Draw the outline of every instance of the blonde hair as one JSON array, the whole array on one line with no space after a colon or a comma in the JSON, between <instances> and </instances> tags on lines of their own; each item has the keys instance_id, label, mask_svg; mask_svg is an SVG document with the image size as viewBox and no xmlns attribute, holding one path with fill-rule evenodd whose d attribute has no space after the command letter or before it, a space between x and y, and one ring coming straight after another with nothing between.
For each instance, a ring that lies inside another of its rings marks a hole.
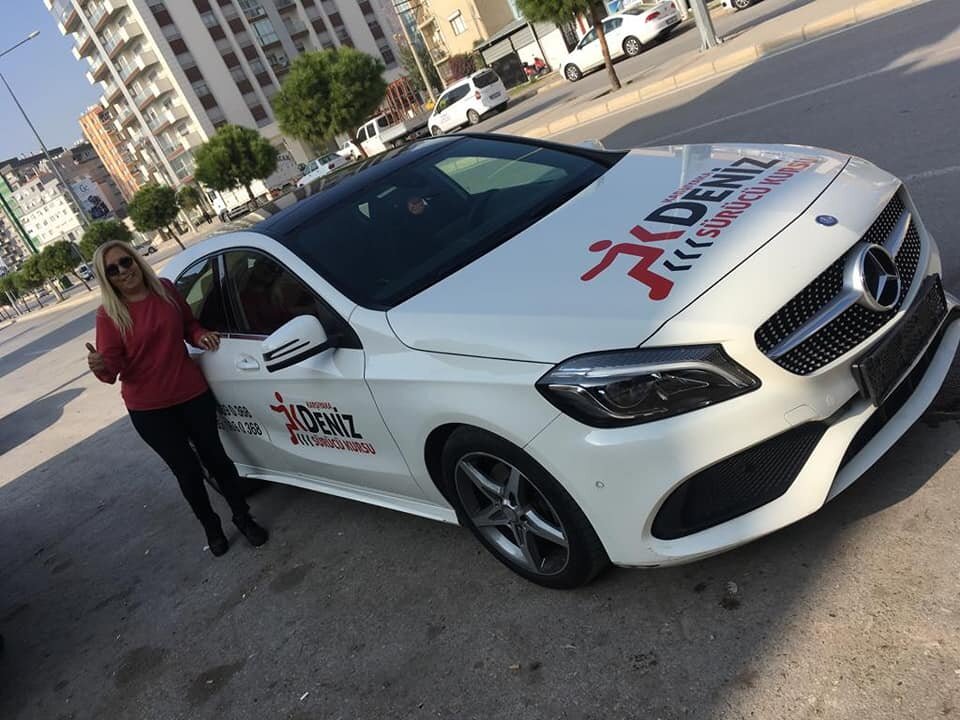
<instances>
[{"instance_id":1,"label":"blonde hair","mask_svg":"<svg viewBox=\"0 0 960 720\"><path fill-rule=\"evenodd\" d=\"M170 303L176 303L151 267L129 242L118 240L111 240L99 246L94 255L93 261L95 274L100 286L102 307L107 315L124 335L132 328L132 319L125 303L110 281L106 271L105 255L114 248L119 248L134 260L141 272L147 289Z\"/></svg>"}]
</instances>

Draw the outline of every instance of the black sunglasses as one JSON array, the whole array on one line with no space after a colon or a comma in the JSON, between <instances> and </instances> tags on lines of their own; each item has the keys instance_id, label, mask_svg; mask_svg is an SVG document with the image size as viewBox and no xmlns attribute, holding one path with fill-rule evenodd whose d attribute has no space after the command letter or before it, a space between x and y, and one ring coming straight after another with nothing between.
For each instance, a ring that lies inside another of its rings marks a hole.
<instances>
[{"instance_id":1,"label":"black sunglasses","mask_svg":"<svg viewBox=\"0 0 960 720\"><path fill-rule=\"evenodd\" d=\"M115 277L123 270L127 270L131 268L134 263L134 259L129 256L125 256L113 264L106 265L105 269L107 277Z\"/></svg>"}]
</instances>

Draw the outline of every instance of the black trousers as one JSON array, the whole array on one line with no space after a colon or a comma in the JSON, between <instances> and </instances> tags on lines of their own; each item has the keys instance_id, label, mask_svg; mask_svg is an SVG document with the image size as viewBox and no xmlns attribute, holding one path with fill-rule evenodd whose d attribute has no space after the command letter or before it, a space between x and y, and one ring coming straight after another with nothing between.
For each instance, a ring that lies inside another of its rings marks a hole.
<instances>
[{"instance_id":1,"label":"black trousers","mask_svg":"<svg viewBox=\"0 0 960 720\"><path fill-rule=\"evenodd\" d=\"M249 509L241 489L237 469L224 450L218 432L216 420L216 402L209 389L206 393L186 402L166 408L142 411L130 410L129 414L135 428L144 441L163 459L177 478L181 491L199 520L205 525L215 520L217 516L211 506L204 479L204 472L197 458L197 453L204 465L217 481L231 509L234 519L246 515ZM196 453L191 449L190 440L196 449Z\"/></svg>"}]
</instances>

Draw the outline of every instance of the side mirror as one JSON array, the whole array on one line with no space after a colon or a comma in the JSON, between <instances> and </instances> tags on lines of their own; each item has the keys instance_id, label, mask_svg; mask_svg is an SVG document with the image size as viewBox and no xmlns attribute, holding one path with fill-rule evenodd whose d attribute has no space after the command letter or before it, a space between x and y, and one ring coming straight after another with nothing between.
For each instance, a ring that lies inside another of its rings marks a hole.
<instances>
[{"instance_id":1,"label":"side mirror","mask_svg":"<svg viewBox=\"0 0 960 720\"><path fill-rule=\"evenodd\" d=\"M261 345L262 356L267 372L274 372L284 369L323 352L335 346L336 336L329 338L319 320L313 316L305 315L293 318L270 335Z\"/></svg>"}]
</instances>

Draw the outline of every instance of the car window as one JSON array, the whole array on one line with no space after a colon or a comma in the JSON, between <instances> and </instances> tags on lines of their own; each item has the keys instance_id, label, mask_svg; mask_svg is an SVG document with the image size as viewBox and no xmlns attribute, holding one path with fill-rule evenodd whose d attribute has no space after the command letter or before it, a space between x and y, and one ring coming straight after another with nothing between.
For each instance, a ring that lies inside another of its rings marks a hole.
<instances>
[{"instance_id":1,"label":"car window","mask_svg":"<svg viewBox=\"0 0 960 720\"><path fill-rule=\"evenodd\" d=\"M481 88L486 87L495 83L500 79L496 72L488 70L479 73L473 78L473 82L476 87Z\"/></svg>"},{"instance_id":2,"label":"car window","mask_svg":"<svg viewBox=\"0 0 960 720\"><path fill-rule=\"evenodd\" d=\"M623 22L622 18L613 18L608 20L604 21L603 26L605 34L606 33L612 32L621 26Z\"/></svg>"},{"instance_id":3,"label":"car window","mask_svg":"<svg viewBox=\"0 0 960 720\"><path fill-rule=\"evenodd\" d=\"M226 283L234 306L238 332L265 336L271 334L288 321L300 315L312 315L318 318L330 334L338 324L332 312L306 285L271 257L253 250L240 250L225 253Z\"/></svg>"},{"instance_id":4,"label":"car window","mask_svg":"<svg viewBox=\"0 0 960 720\"><path fill-rule=\"evenodd\" d=\"M357 139L361 142L365 141L367 139L366 132L366 128L364 127L359 130L357 134Z\"/></svg>"},{"instance_id":5,"label":"car window","mask_svg":"<svg viewBox=\"0 0 960 720\"><path fill-rule=\"evenodd\" d=\"M578 47L582 48L596 40L597 36L595 29L592 29L584 36L580 43Z\"/></svg>"},{"instance_id":6,"label":"car window","mask_svg":"<svg viewBox=\"0 0 960 720\"><path fill-rule=\"evenodd\" d=\"M540 219L602 175L609 166L588 155L519 142L474 138L448 143L360 189L295 225L271 235L298 255L346 297L370 309L389 309L466 265Z\"/></svg>"},{"instance_id":7,"label":"car window","mask_svg":"<svg viewBox=\"0 0 960 720\"><path fill-rule=\"evenodd\" d=\"M222 332L228 332L229 328L219 281L216 270L216 258L208 258L192 265L177 278L175 285L178 291L190 307L194 316L205 328Z\"/></svg>"},{"instance_id":8,"label":"car window","mask_svg":"<svg viewBox=\"0 0 960 720\"><path fill-rule=\"evenodd\" d=\"M450 103L452 104L459 101L468 95L470 91L469 85L463 85L451 91L450 96Z\"/></svg>"},{"instance_id":9,"label":"car window","mask_svg":"<svg viewBox=\"0 0 960 720\"><path fill-rule=\"evenodd\" d=\"M377 124L380 128L385 128L389 126L389 121L386 116L382 116L376 120Z\"/></svg>"}]
</instances>

